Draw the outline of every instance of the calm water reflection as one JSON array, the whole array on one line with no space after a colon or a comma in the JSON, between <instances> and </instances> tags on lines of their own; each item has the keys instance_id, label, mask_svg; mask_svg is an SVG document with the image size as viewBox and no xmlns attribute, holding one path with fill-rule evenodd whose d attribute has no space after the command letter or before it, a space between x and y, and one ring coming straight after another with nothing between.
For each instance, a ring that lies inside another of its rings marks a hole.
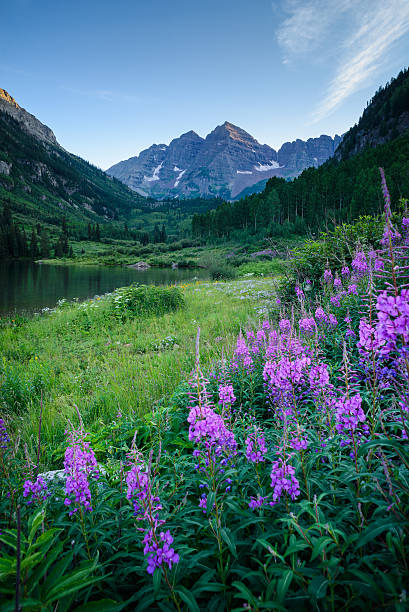
<instances>
[{"instance_id":1,"label":"calm water reflection","mask_svg":"<svg viewBox=\"0 0 409 612\"><path fill-rule=\"evenodd\" d=\"M0 262L0 315L13 313L34 312L46 307L53 307L60 298L71 300L75 298L84 299L109 292L116 288L138 282L145 284L172 284L190 280L194 278L207 279L207 271L181 269L177 270L152 268L142 271L124 267L111 268L92 266L63 266L43 264L37 264L29 262Z\"/></svg>"}]
</instances>

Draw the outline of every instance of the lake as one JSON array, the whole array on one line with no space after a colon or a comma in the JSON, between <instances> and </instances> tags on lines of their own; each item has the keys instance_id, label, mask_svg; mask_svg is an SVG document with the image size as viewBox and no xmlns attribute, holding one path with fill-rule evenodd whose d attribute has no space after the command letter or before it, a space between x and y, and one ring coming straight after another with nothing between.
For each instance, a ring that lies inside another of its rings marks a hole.
<instances>
[{"instance_id":1,"label":"lake","mask_svg":"<svg viewBox=\"0 0 409 612\"><path fill-rule=\"evenodd\" d=\"M0 263L0 316L9 314L38 312L45 307L54 307L59 299L65 298L70 301L76 298L82 300L109 292L119 287L128 285L135 282L159 285L186 282L196 279L208 279L207 271L200 269L177 269L151 268L142 271L125 267L110 267L37 264L30 262L10 261Z\"/></svg>"}]
</instances>

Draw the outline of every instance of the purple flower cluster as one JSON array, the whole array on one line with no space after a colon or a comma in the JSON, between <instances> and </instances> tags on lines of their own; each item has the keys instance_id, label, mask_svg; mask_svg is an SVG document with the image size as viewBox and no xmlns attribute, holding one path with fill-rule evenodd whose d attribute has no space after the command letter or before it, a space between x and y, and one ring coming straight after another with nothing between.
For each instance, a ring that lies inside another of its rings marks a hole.
<instances>
[{"instance_id":1,"label":"purple flower cluster","mask_svg":"<svg viewBox=\"0 0 409 612\"><path fill-rule=\"evenodd\" d=\"M249 508L253 510L262 507L266 498L267 497L260 497L260 496L256 498L253 496L250 497L250 501L248 504Z\"/></svg>"},{"instance_id":2,"label":"purple flower cluster","mask_svg":"<svg viewBox=\"0 0 409 612\"><path fill-rule=\"evenodd\" d=\"M91 476L96 479L100 476L97 463L94 452L86 440L87 434L74 430L70 435L70 444L66 449L64 461L64 468L66 476L66 498L64 502L66 506L70 506L74 502L79 505L83 506L85 510L92 511L91 500L91 493L88 478ZM79 510L77 507L69 511L70 516Z\"/></svg>"},{"instance_id":3,"label":"purple flower cluster","mask_svg":"<svg viewBox=\"0 0 409 612\"><path fill-rule=\"evenodd\" d=\"M248 461L255 463L259 463L265 461L265 456L267 452L267 449L264 436L262 433L256 430L249 435L245 440L246 448L246 457Z\"/></svg>"},{"instance_id":4,"label":"purple flower cluster","mask_svg":"<svg viewBox=\"0 0 409 612\"><path fill-rule=\"evenodd\" d=\"M165 520L160 520L158 515L159 511L163 509L159 497L152 495L152 487L150 479L149 470L142 465L139 461L140 455L133 450L128 457L132 459L131 468L126 475L127 491L127 499L132 502L134 509L134 514L139 521L146 521L150 526L149 530L141 528L138 530L145 531L145 535L143 540L144 548L144 554L148 556L148 561L147 572L152 575L157 567L161 567L165 562L171 570L172 563L178 563L179 557L171 546L173 539L168 529L166 532L160 531L159 536L157 531L159 526L164 524Z\"/></svg>"},{"instance_id":5,"label":"purple flower cluster","mask_svg":"<svg viewBox=\"0 0 409 612\"><path fill-rule=\"evenodd\" d=\"M232 385L231 384L229 385L220 385L218 390L219 394L219 404L223 404L221 405L227 404L231 405L232 404L236 401L236 398L234 394L234 390Z\"/></svg>"},{"instance_id":6,"label":"purple flower cluster","mask_svg":"<svg viewBox=\"0 0 409 612\"><path fill-rule=\"evenodd\" d=\"M333 275L331 270L329 269L325 269L323 276L323 282L327 284L328 284L332 283L333 279Z\"/></svg>"},{"instance_id":7,"label":"purple flower cluster","mask_svg":"<svg viewBox=\"0 0 409 612\"><path fill-rule=\"evenodd\" d=\"M237 343L235 351L235 355L245 368L251 367L253 363L252 359L250 355L249 349L246 344L244 337L240 334L237 340Z\"/></svg>"},{"instance_id":8,"label":"purple flower cluster","mask_svg":"<svg viewBox=\"0 0 409 612\"><path fill-rule=\"evenodd\" d=\"M26 503L29 505L33 503L37 503L41 504L45 499L51 495L48 489L47 484L42 477L43 476L38 476L35 482L31 480L25 480L23 487L23 497L27 497L30 496Z\"/></svg>"},{"instance_id":9,"label":"purple flower cluster","mask_svg":"<svg viewBox=\"0 0 409 612\"><path fill-rule=\"evenodd\" d=\"M302 450L306 450L308 447L308 441L304 436L304 438L300 436L296 436L292 438L291 438L289 442L290 443L290 447L298 451Z\"/></svg>"},{"instance_id":10,"label":"purple flower cluster","mask_svg":"<svg viewBox=\"0 0 409 612\"><path fill-rule=\"evenodd\" d=\"M237 444L233 432L226 428L223 418L211 408L207 406L200 407L195 405L190 411L187 420L189 423L189 440L193 441L197 444L202 442L206 448L211 449L218 455L223 451L234 455L237 451Z\"/></svg>"},{"instance_id":11,"label":"purple flower cluster","mask_svg":"<svg viewBox=\"0 0 409 612\"><path fill-rule=\"evenodd\" d=\"M152 575L155 571L155 569L160 567L166 563L171 570L173 564L177 564L179 561L179 556L171 546L173 539L169 530L160 532L159 539L154 529L150 529L145 535L143 540L144 548L144 556L148 555L148 561L147 572Z\"/></svg>"},{"instance_id":12,"label":"purple flower cluster","mask_svg":"<svg viewBox=\"0 0 409 612\"><path fill-rule=\"evenodd\" d=\"M329 321L328 315L327 315L324 310L320 305L315 311L315 319L318 325L325 324L327 324Z\"/></svg>"},{"instance_id":13,"label":"purple flower cluster","mask_svg":"<svg viewBox=\"0 0 409 612\"><path fill-rule=\"evenodd\" d=\"M10 442L10 439L8 434L4 420L0 417L0 449L7 449Z\"/></svg>"},{"instance_id":14,"label":"purple flower cluster","mask_svg":"<svg viewBox=\"0 0 409 612\"><path fill-rule=\"evenodd\" d=\"M316 329L316 323L313 317L308 317L310 318L304 318L299 320L299 325L300 331L307 335L313 335Z\"/></svg>"},{"instance_id":15,"label":"purple flower cluster","mask_svg":"<svg viewBox=\"0 0 409 612\"><path fill-rule=\"evenodd\" d=\"M162 508L157 497L151 497L149 476L147 470L140 465L134 464L131 469L127 474L126 479L127 487L127 497L132 503L134 507L134 515L141 519L146 518L145 509L147 505L155 512Z\"/></svg>"},{"instance_id":16,"label":"purple flower cluster","mask_svg":"<svg viewBox=\"0 0 409 612\"><path fill-rule=\"evenodd\" d=\"M376 305L378 320L376 327L376 333L380 344L382 343L381 353L385 354L398 349L401 342L407 343L409 340L409 289L402 289L398 295L394 296L389 295L386 291L381 292L378 296Z\"/></svg>"},{"instance_id":17,"label":"purple flower cluster","mask_svg":"<svg viewBox=\"0 0 409 612\"><path fill-rule=\"evenodd\" d=\"M355 254L354 260L353 258L351 265L354 271L357 276L364 276L369 270L368 262L366 256L366 254L362 251L360 251Z\"/></svg>"},{"instance_id":18,"label":"purple flower cluster","mask_svg":"<svg viewBox=\"0 0 409 612\"><path fill-rule=\"evenodd\" d=\"M337 401L335 406L336 410L336 428L339 433L345 432L354 432L357 428L359 424L365 422L366 418L361 405L362 403L362 397L358 394L350 398L343 398Z\"/></svg>"},{"instance_id":19,"label":"purple flower cluster","mask_svg":"<svg viewBox=\"0 0 409 612\"><path fill-rule=\"evenodd\" d=\"M283 493L287 493L294 501L300 494L299 482L295 476L295 469L281 459L273 463L271 474L271 486L273 489L273 503L278 503Z\"/></svg>"}]
</instances>

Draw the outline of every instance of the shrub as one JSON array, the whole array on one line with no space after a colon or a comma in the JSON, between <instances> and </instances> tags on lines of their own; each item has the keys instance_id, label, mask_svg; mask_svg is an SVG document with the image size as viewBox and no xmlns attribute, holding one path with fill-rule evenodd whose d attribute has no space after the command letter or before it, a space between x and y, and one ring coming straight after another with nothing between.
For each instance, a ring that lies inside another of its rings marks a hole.
<instances>
[{"instance_id":1,"label":"shrub","mask_svg":"<svg viewBox=\"0 0 409 612\"><path fill-rule=\"evenodd\" d=\"M119 318L140 316L147 315L162 315L176 310L184 305L184 300L183 295L180 289L176 287L162 287L139 285L131 285L131 286L118 289L113 293L111 304L112 312Z\"/></svg>"}]
</instances>

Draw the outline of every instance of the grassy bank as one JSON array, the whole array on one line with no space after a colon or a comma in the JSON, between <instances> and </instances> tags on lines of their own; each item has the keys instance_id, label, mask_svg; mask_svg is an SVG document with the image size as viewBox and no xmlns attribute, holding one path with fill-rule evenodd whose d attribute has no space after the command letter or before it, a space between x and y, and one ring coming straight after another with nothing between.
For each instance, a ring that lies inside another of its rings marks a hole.
<instances>
[{"instance_id":1,"label":"grassy bank","mask_svg":"<svg viewBox=\"0 0 409 612\"><path fill-rule=\"evenodd\" d=\"M202 358L204 367L229 352L240 329L257 321L272 298L274 279L246 279L227 283L199 283L180 286L185 305L175 311L161 315L146 313L121 316L111 310L105 298L78 304L64 304L51 313L30 319L3 320L0 332L0 352L3 357L0 367L0 396L2 411L9 416L24 440L33 446L37 435L41 393L43 397L43 438L45 443L54 446L63 440L68 420L75 414L75 404L79 407L87 428L96 429L103 423L112 421L118 413L126 414L150 412L161 399L171 394L180 382L187 378L194 364L194 341L198 325L202 331Z\"/></svg>"},{"instance_id":2,"label":"grassy bank","mask_svg":"<svg viewBox=\"0 0 409 612\"><path fill-rule=\"evenodd\" d=\"M152 266L163 267L171 267L172 263L182 267L208 267L211 262L223 262L237 268L245 264L252 264L257 261L270 262L280 261L287 256L288 251L300 246L305 242L305 238L293 236L285 239L268 240L255 238L246 242L240 242L233 240L207 245L191 239L185 239L172 243L149 244L145 246L133 242L122 240L113 240L97 243L90 241L73 242L73 257L45 259L43 263L73 265L102 265L106 266L131 265L139 261L144 261Z\"/></svg>"}]
</instances>

